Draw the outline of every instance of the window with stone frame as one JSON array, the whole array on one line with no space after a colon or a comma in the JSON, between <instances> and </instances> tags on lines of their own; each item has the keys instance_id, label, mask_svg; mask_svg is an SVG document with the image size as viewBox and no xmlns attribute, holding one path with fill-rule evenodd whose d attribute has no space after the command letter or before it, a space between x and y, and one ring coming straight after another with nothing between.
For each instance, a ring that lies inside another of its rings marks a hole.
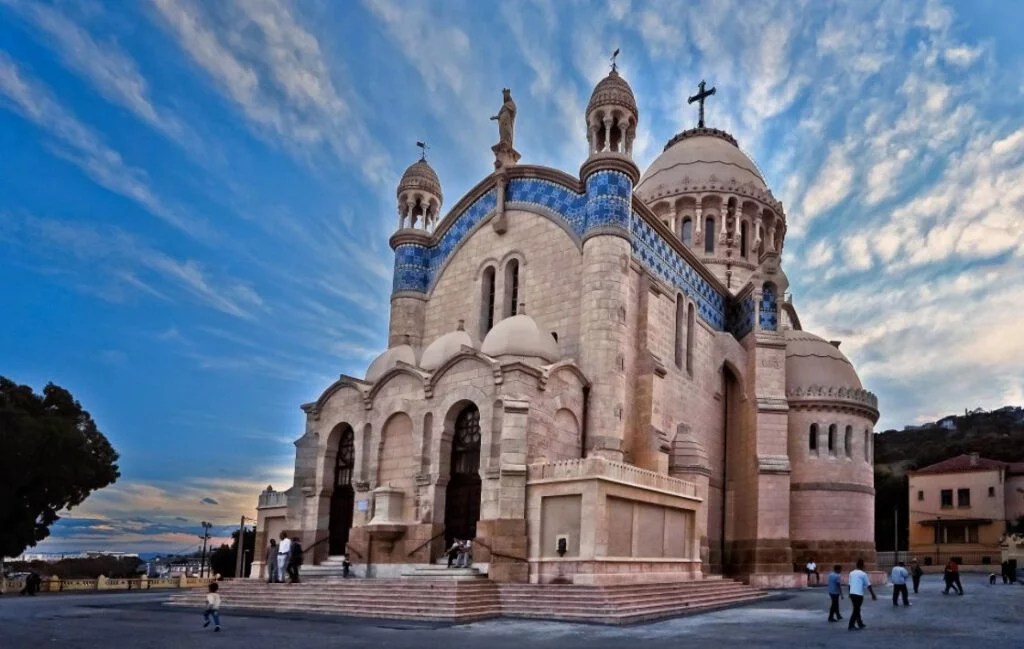
<instances>
[{"instance_id":1,"label":"window with stone frame","mask_svg":"<svg viewBox=\"0 0 1024 649\"><path fill-rule=\"evenodd\" d=\"M480 337L482 340L493 327L494 323L495 292L496 290L496 272L494 266L489 266L484 270L482 278L481 298Z\"/></svg>"},{"instance_id":2,"label":"window with stone frame","mask_svg":"<svg viewBox=\"0 0 1024 649\"><path fill-rule=\"evenodd\" d=\"M693 220L689 217L685 217L682 222L680 236L683 243L689 246L693 244Z\"/></svg>"},{"instance_id":3,"label":"window with stone frame","mask_svg":"<svg viewBox=\"0 0 1024 649\"><path fill-rule=\"evenodd\" d=\"M919 501L923 501L924 499L924 494L923 490L918 490L917 493L917 500Z\"/></svg>"},{"instance_id":4,"label":"window with stone frame","mask_svg":"<svg viewBox=\"0 0 1024 649\"><path fill-rule=\"evenodd\" d=\"M827 447L829 454L834 456L836 453L836 443L837 427L835 424L831 424L828 429L828 434Z\"/></svg>"},{"instance_id":5,"label":"window with stone frame","mask_svg":"<svg viewBox=\"0 0 1024 649\"><path fill-rule=\"evenodd\" d=\"M942 508L953 508L953 489L943 489L940 493L940 502Z\"/></svg>"},{"instance_id":6,"label":"window with stone frame","mask_svg":"<svg viewBox=\"0 0 1024 649\"><path fill-rule=\"evenodd\" d=\"M742 221L740 225L740 255L744 260L748 255L748 225L746 221Z\"/></svg>"},{"instance_id":7,"label":"window with stone frame","mask_svg":"<svg viewBox=\"0 0 1024 649\"><path fill-rule=\"evenodd\" d=\"M692 377L693 371L693 362L696 326L694 305L691 303L687 305L686 336L686 370Z\"/></svg>"},{"instance_id":8,"label":"window with stone frame","mask_svg":"<svg viewBox=\"0 0 1024 649\"><path fill-rule=\"evenodd\" d=\"M505 266L505 282L504 317L510 317L518 314L518 307L520 299L520 267L519 260L515 259L510 259Z\"/></svg>"},{"instance_id":9,"label":"window with stone frame","mask_svg":"<svg viewBox=\"0 0 1024 649\"><path fill-rule=\"evenodd\" d=\"M354 440L354 432L349 426L342 434L339 443L335 467L335 487L342 487L351 485L355 463Z\"/></svg>"},{"instance_id":10,"label":"window with stone frame","mask_svg":"<svg viewBox=\"0 0 1024 649\"><path fill-rule=\"evenodd\" d=\"M715 238L715 220L713 216L708 216L705 221L704 240L704 252L710 254L714 252Z\"/></svg>"},{"instance_id":11,"label":"window with stone frame","mask_svg":"<svg viewBox=\"0 0 1024 649\"><path fill-rule=\"evenodd\" d=\"M816 423L810 425L809 432L809 449L812 453L817 454L818 450L818 426Z\"/></svg>"},{"instance_id":12,"label":"window with stone frame","mask_svg":"<svg viewBox=\"0 0 1024 649\"><path fill-rule=\"evenodd\" d=\"M962 488L957 490L957 507L968 508L971 506L970 497L970 488Z\"/></svg>"},{"instance_id":13,"label":"window with stone frame","mask_svg":"<svg viewBox=\"0 0 1024 649\"><path fill-rule=\"evenodd\" d=\"M676 299L675 312L674 360L675 364L678 369L682 369L683 365L683 341L684 333L683 329L684 323L684 299L682 295L678 294Z\"/></svg>"},{"instance_id":14,"label":"window with stone frame","mask_svg":"<svg viewBox=\"0 0 1024 649\"><path fill-rule=\"evenodd\" d=\"M479 469L481 434L479 409L474 405L469 405L459 413L455 423L452 445L452 454L451 473L456 474L475 474Z\"/></svg>"},{"instance_id":15,"label":"window with stone frame","mask_svg":"<svg viewBox=\"0 0 1024 649\"><path fill-rule=\"evenodd\" d=\"M989 488L988 486L988 496L991 497L995 497L995 487L990 486Z\"/></svg>"},{"instance_id":16,"label":"window with stone frame","mask_svg":"<svg viewBox=\"0 0 1024 649\"><path fill-rule=\"evenodd\" d=\"M844 443L844 450L847 458L852 458L853 430L852 426L848 425L845 430Z\"/></svg>"}]
</instances>

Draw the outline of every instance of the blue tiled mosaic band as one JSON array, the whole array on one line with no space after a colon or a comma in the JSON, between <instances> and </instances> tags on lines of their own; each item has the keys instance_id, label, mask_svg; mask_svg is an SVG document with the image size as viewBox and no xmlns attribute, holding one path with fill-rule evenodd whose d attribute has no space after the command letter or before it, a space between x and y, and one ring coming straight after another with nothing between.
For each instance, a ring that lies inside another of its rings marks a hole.
<instances>
[{"instance_id":1,"label":"blue tiled mosaic band","mask_svg":"<svg viewBox=\"0 0 1024 649\"><path fill-rule=\"evenodd\" d=\"M686 297L694 301L697 306L697 314L715 329L724 330L726 321L725 313L726 305L726 297L720 293L691 266L639 214L633 212L631 218L632 249L634 257L655 276L678 290Z\"/></svg>"},{"instance_id":2,"label":"blue tiled mosaic band","mask_svg":"<svg viewBox=\"0 0 1024 649\"><path fill-rule=\"evenodd\" d=\"M560 220L581 239L590 231L599 228L617 227L631 234L633 256L654 275L696 303L698 315L714 329L731 331L739 338L753 330L755 313L753 298L749 296L739 304L731 305L727 316L727 296L719 292L638 214L631 209L632 183L627 175L619 171L603 170L588 176L584 195L551 180L535 178L513 178L506 187L506 201L510 203L531 204L546 208L546 213ZM440 271L459 245L497 207L497 192L492 188L460 214L446 217L455 220L435 245L401 244L396 250L393 290L426 293L435 282Z\"/></svg>"},{"instance_id":3,"label":"blue tiled mosaic band","mask_svg":"<svg viewBox=\"0 0 1024 649\"><path fill-rule=\"evenodd\" d=\"M767 283L763 286L760 306L759 321L760 329L766 331L777 331L778 325L777 291L772 283Z\"/></svg>"}]
</instances>

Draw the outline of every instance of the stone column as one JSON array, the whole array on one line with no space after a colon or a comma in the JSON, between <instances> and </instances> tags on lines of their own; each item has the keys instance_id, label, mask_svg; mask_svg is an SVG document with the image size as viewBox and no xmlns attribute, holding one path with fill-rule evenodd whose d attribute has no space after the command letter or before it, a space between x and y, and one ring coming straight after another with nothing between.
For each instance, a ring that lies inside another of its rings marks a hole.
<instances>
[{"instance_id":1,"label":"stone column","mask_svg":"<svg viewBox=\"0 0 1024 649\"><path fill-rule=\"evenodd\" d=\"M703 247L702 235L703 229L703 219L702 212L701 197L698 195L695 209L694 236L694 244L695 246L699 240L701 244L701 250Z\"/></svg>"}]
</instances>

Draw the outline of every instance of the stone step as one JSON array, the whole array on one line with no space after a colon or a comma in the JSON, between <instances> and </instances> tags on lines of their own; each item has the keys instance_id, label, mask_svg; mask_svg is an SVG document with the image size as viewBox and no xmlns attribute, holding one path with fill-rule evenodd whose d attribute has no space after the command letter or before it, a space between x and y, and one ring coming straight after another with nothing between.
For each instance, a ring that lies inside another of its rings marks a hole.
<instances>
[{"instance_id":1,"label":"stone step","mask_svg":"<svg viewBox=\"0 0 1024 649\"><path fill-rule=\"evenodd\" d=\"M459 580L392 579L388 580L347 580L341 583L323 582L292 584L269 584L244 580L222 582L223 608L316 613L376 618L465 622L503 616L614 624L628 624L744 604L761 599L765 593L731 580L715 580L653 584L628 584L605 586L515 584L497 584L486 579ZM169 605L201 607L205 602L205 592L197 590L173 595Z\"/></svg>"}]
</instances>

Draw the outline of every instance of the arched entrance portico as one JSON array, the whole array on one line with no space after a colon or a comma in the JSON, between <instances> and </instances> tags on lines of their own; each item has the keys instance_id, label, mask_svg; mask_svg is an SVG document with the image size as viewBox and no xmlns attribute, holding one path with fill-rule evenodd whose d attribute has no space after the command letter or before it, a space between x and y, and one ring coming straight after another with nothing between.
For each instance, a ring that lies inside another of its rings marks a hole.
<instances>
[{"instance_id":1,"label":"arched entrance portico","mask_svg":"<svg viewBox=\"0 0 1024 649\"><path fill-rule=\"evenodd\" d=\"M480 412L476 404L468 403L458 414L455 420L451 448L450 477L446 490L445 509L445 534L446 548L450 546L455 539L473 539L476 535L476 528L480 513L481 481L479 473L481 440Z\"/></svg>"},{"instance_id":2,"label":"arched entrance portico","mask_svg":"<svg viewBox=\"0 0 1024 649\"><path fill-rule=\"evenodd\" d=\"M352 479L355 460L354 433L350 425L344 424L338 439L338 446L334 469L333 488L330 505L329 540L329 555L336 556L345 554L352 522L354 501L354 490L352 484Z\"/></svg>"}]
</instances>

